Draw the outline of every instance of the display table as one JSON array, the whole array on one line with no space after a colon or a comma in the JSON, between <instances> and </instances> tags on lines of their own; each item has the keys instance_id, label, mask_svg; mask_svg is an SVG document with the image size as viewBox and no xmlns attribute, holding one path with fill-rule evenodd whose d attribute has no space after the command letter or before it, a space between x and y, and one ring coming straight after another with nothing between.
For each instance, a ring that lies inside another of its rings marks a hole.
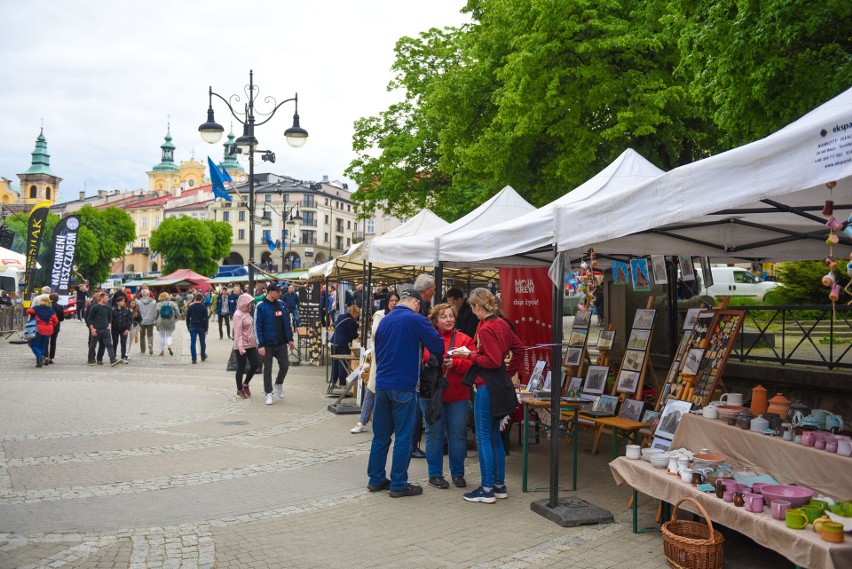
<instances>
[{"instance_id":1,"label":"display table","mask_svg":"<svg viewBox=\"0 0 852 569\"><path fill-rule=\"evenodd\" d=\"M809 447L804 447L796 443L727 425L724 421L707 419L701 416L689 414L682 417L671 446L674 449L683 447L695 451L701 448L707 448L726 457L726 462L731 463L736 467L749 466L771 475L782 484L794 483L813 489L816 494L824 494L837 500L852 499L852 458Z\"/></svg>"},{"instance_id":2,"label":"display table","mask_svg":"<svg viewBox=\"0 0 852 569\"><path fill-rule=\"evenodd\" d=\"M541 409L550 410L551 404L549 400L535 399L523 399L523 421L521 425L523 442L523 461L522 492L528 492L528 457L530 430L535 429L534 435L537 441L542 434L552 430L550 425L534 419L530 416L530 409ZM565 432L570 434L573 438L572 490L577 490L578 452L578 430L577 426L579 409L586 403L571 403L561 402L560 409L560 425L567 423Z\"/></svg>"},{"instance_id":3,"label":"display table","mask_svg":"<svg viewBox=\"0 0 852 569\"><path fill-rule=\"evenodd\" d=\"M842 544L832 544L824 541L812 530L812 526L802 530L787 529L784 521L772 519L767 506L762 514L753 513L717 498L715 493L704 493L681 481L680 477L669 475L665 469L657 469L644 460L629 460L625 457L619 457L609 464L617 485L627 484L634 489L634 532L636 532L636 495L637 491L672 504L687 496L694 498L705 508L714 524L720 524L748 536L760 544L777 552L799 566L812 569L852 567L852 539ZM681 509L696 513L688 502L681 505Z\"/></svg>"},{"instance_id":4,"label":"display table","mask_svg":"<svg viewBox=\"0 0 852 569\"><path fill-rule=\"evenodd\" d=\"M592 423L595 431L593 439L593 443L591 454L597 454L599 442L602 433L605 429L609 429L612 434L613 440L613 458L619 457L619 438L629 441L632 439L634 443L638 444L639 430L648 427L648 424L616 416L596 418L580 413L580 420Z\"/></svg>"}]
</instances>

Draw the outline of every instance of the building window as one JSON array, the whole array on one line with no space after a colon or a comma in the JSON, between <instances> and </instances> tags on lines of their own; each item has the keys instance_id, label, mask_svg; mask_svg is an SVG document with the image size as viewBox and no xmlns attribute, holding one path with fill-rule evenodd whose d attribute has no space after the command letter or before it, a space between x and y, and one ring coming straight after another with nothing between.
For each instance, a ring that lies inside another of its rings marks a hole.
<instances>
[{"instance_id":1,"label":"building window","mask_svg":"<svg viewBox=\"0 0 852 569\"><path fill-rule=\"evenodd\" d=\"M343 239L340 235L335 238L335 248L338 249L342 250L343 248Z\"/></svg>"},{"instance_id":2,"label":"building window","mask_svg":"<svg viewBox=\"0 0 852 569\"><path fill-rule=\"evenodd\" d=\"M326 233L324 235L324 243L329 243L329 235L330 234Z\"/></svg>"},{"instance_id":3,"label":"building window","mask_svg":"<svg viewBox=\"0 0 852 569\"><path fill-rule=\"evenodd\" d=\"M49 187L47 187L45 193L46 191L45 195L46 199L51 199L51 188Z\"/></svg>"},{"instance_id":4,"label":"building window","mask_svg":"<svg viewBox=\"0 0 852 569\"><path fill-rule=\"evenodd\" d=\"M308 207L312 208L316 207L315 200L315 196L313 195L304 195L302 201L303 207Z\"/></svg>"},{"instance_id":5,"label":"building window","mask_svg":"<svg viewBox=\"0 0 852 569\"><path fill-rule=\"evenodd\" d=\"M147 240L146 238L142 238L141 237L140 242L142 248L146 248L147 246Z\"/></svg>"},{"instance_id":6,"label":"building window","mask_svg":"<svg viewBox=\"0 0 852 569\"><path fill-rule=\"evenodd\" d=\"M141 227L142 229L146 229L148 224L147 223L147 217L142 217L141 222Z\"/></svg>"},{"instance_id":7,"label":"building window","mask_svg":"<svg viewBox=\"0 0 852 569\"><path fill-rule=\"evenodd\" d=\"M157 228L158 228L160 224L160 220L159 216L155 216L154 219L154 227Z\"/></svg>"},{"instance_id":8,"label":"building window","mask_svg":"<svg viewBox=\"0 0 852 569\"><path fill-rule=\"evenodd\" d=\"M351 212L351 204L347 204L347 211L350 212Z\"/></svg>"},{"instance_id":9,"label":"building window","mask_svg":"<svg viewBox=\"0 0 852 569\"><path fill-rule=\"evenodd\" d=\"M221 207L227 208L231 207L231 202L227 201L224 201L221 205L223 206Z\"/></svg>"},{"instance_id":10,"label":"building window","mask_svg":"<svg viewBox=\"0 0 852 569\"><path fill-rule=\"evenodd\" d=\"M37 187L33 185L33 186L30 187L29 193L29 197L32 198L37 198Z\"/></svg>"},{"instance_id":11,"label":"building window","mask_svg":"<svg viewBox=\"0 0 852 569\"><path fill-rule=\"evenodd\" d=\"M375 220L373 219L368 219L366 222L366 233L370 234L374 234L375 232Z\"/></svg>"},{"instance_id":12,"label":"building window","mask_svg":"<svg viewBox=\"0 0 852 569\"><path fill-rule=\"evenodd\" d=\"M352 239L348 238L346 240L346 245L348 248L351 244L351 240Z\"/></svg>"},{"instance_id":13,"label":"building window","mask_svg":"<svg viewBox=\"0 0 852 569\"><path fill-rule=\"evenodd\" d=\"M241 221L241 222L246 220L246 212L244 211L239 211L238 214L238 220Z\"/></svg>"},{"instance_id":14,"label":"building window","mask_svg":"<svg viewBox=\"0 0 852 569\"><path fill-rule=\"evenodd\" d=\"M284 193L283 196L283 201L286 202L284 203L289 202L289 193Z\"/></svg>"},{"instance_id":15,"label":"building window","mask_svg":"<svg viewBox=\"0 0 852 569\"><path fill-rule=\"evenodd\" d=\"M272 196L271 194L267 194L265 195L264 196L264 202L268 203L272 201Z\"/></svg>"},{"instance_id":16,"label":"building window","mask_svg":"<svg viewBox=\"0 0 852 569\"><path fill-rule=\"evenodd\" d=\"M347 229L351 229L351 220L347 220L346 223L346 227Z\"/></svg>"},{"instance_id":17,"label":"building window","mask_svg":"<svg viewBox=\"0 0 852 569\"><path fill-rule=\"evenodd\" d=\"M338 232L342 232L344 231L343 226L343 220L341 219L337 219L336 222L336 231Z\"/></svg>"},{"instance_id":18,"label":"building window","mask_svg":"<svg viewBox=\"0 0 852 569\"><path fill-rule=\"evenodd\" d=\"M240 240L244 240L245 238L245 230L243 229L239 229L238 232L238 239Z\"/></svg>"},{"instance_id":19,"label":"building window","mask_svg":"<svg viewBox=\"0 0 852 569\"><path fill-rule=\"evenodd\" d=\"M231 213L227 211L223 211L222 214L222 220L226 222L229 222L229 213Z\"/></svg>"},{"instance_id":20,"label":"building window","mask_svg":"<svg viewBox=\"0 0 852 569\"><path fill-rule=\"evenodd\" d=\"M329 224L329 216L327 215L325 215L324 222L325 224Z\"/></svg>"},{"instance_id":21,"label":"building window","mask_svg":"<svg viewBox=\"0 0 852 569\"><path fill-rule=\"evenodd\" d=\"M316 227L316 222L314 218L315 215L314 212L304 212L303 217L303 225Z\"/></svg>"}]
</instances>

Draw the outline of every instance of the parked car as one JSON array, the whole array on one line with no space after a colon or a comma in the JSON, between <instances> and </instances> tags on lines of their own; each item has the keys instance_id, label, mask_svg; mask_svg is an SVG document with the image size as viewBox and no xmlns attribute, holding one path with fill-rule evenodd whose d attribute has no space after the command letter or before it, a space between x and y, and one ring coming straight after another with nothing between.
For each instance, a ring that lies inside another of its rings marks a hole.
<instances>
[{"instance_id":1,"label":"parked car","mask_svg":"<svg viewBox=\"0 0 852 569\"><path fill-rule=\"evenodd\" d=\"M77 300L75 295L71 295L68 300L68 302L65 306L63 310L65 317L68 318L76 317L76 313L77 307L76 308Z\"/></svg>"},{"instance_id":2,"label":"parked car","mask_svg":"<svg viewBox=\"0 0 852 569\"><path fill-rule=\"evenodd\" d=\"M709 287L703 287L701 294L716 297L726 296L751 298L761 301L765 299L766 293L778 286L779 282L769 281L764 281L748 270L739 267L713 266L711 270L713 285ZM706 282L702 274L701 276L702 282Z\"/></svg>"}]
</instances>

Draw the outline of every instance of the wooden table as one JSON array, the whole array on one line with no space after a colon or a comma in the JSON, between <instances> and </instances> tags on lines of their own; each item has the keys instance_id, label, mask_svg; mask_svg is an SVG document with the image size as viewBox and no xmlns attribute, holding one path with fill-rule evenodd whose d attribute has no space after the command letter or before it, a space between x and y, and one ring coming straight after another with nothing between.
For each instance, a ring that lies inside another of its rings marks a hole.
<instances>
[{"instance_id":1,"label":"wooden table","mask_svg":"<svg viewBox=\"0 0 852 569\"><path fill-rule=\"evenodd\" d=\"M616 416L597 418L584 415L581 412L580 419L595 422L595 432L593 441L592 454L596 454L598 450L599 440L603 430L608 427L612 433L613 443L613 458L619 457L619 435L628 442L632 439L634 444L638 444L639 430L648 427L648 424Z\"/></svg>"},{"instance_id":2,"label":"wooden table","mask_svg":"<svg viewBox=\"0 0 852 569\"><path fill-rule=\"evenodd\" d=\"M550 410L551 404L550 400L536 399L522 399L524 412L521 426L523 438L523 463L522 492L545 490L539 488L528 490L528 457L530 428L536 429L534 435L537 441L542 434L551 431L551 426L530 417L530 409L541 409ZM577 486L578 456L578 413L583 404L561 402L560 409L560 431L571 437L573 445L572 478L572 490L576 492ZM564 422L565 428L561 428Z\"/></svg>"},{"instance_id":3,"label":"wooden table","mask_svg":"<svg viewBox=\"0 0 852 569\"><path fill-rule=\"evenodd\" d=\"M852 540L847 539L844 544L832 544L824 541L809 527L803 530L794 530L786 527L785 522L773 519L767 506L762 513L753 513L717 498L715 493L703 493L694 486L682 482L680 478L667 474L665 469L657 469L644 460L631 460L621 456L609 464L617 485L627 484L634 489L633 532L638 532L636 501L637 491L672 504L676 503L686 496L692 497L704 507L714 524L720 524L746 535L762 545L776 551L797 565L811 569L838 569L852 567ZM687 503L680 507L694 513L698 513Z\"/></svg>"}]
</instances>

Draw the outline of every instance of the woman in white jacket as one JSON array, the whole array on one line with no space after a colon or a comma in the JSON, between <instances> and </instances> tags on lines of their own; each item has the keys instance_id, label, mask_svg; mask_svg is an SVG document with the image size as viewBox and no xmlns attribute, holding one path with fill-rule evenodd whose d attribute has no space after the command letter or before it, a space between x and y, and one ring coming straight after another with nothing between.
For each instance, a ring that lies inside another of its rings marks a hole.
<instances>
[{"instance_id":1,"label":"woman in white jacket","mask_svg":"<svg viewBox=\"0 0 852 569\"><path fill-rule=\"evenodd\" d=\"M354 434L367 431L366 425L368 424L373 410L375 400L376 370L374 355L372 351L375 348L373 342L379 323L386 313L392 310L396 306L400 299L399 295L395 292L391 292L387 299L387 309L378 311L374 314L371 329L370 342L371 356L372 360L370 364L368 384L362 401L360 418L356 425L350 432Z\"/></svg>"}]
</instances>

